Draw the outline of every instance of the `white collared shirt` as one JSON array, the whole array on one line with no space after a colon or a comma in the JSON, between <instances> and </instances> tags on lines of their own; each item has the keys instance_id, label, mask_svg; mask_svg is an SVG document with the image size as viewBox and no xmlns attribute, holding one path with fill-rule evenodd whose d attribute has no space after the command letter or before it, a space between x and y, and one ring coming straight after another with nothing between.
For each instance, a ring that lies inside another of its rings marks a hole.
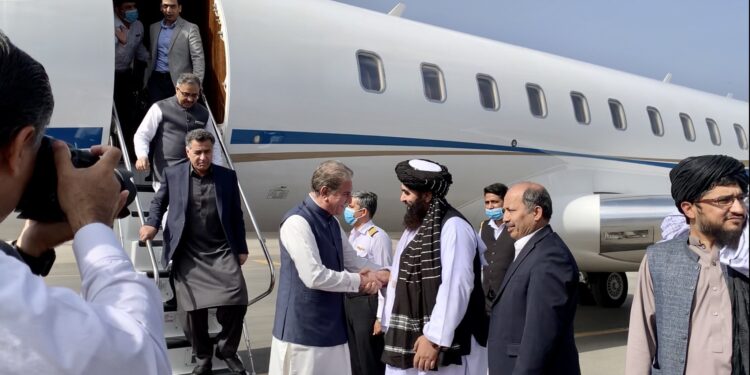
<instances>
[{"instance_id":1,"label":"white collared shirt","mask_svg":"<svg viewBox=\"0 0 750 375\"><path fill-rule=\"evenodd\" d=\"M116 239L113 230L100 222L83 226L74 236L73 248L81 278L81 296L65 287L48 287L42 278L31 273L26 265L0 251L0 361L3 374L39 373L127 375L132 374L171 374L163 333L163 313L161 296L153 281L135 271L130 260Z\"/></svg>"},{"instance_id":2,"label":"white collared shirt","mask_svg":"<svg viewBox=\"0 0 750 375\"><path fill-rule=\"evenodd\" d=\"M504 223L500 224L501 225L496 224L495 220L488 220L489 224L493 229L493 231L494 239L497 240L505 228L505 224ZM481 237L481 233L477 233L479 234L477 235Z\"/></svg>"},{"instance_id":3,"label":"white collared shirt","mask_svg":"<svg viewBox=\"0 0 750 375\"><path fill-rule=\"evenodd\" d=\"M480 239L478 249L479 247L480 259L481 267L485 267L489 265L485 258L485 254L487 250L487 247L483 240L481 240L481 225L480 229L477 233L477 237ZM493 236L496 241L505 229L505 225L503 222L499 225L496 224L495 221L490 219L488 220L489 224L493 229Z\"/></svg>"},{"instance_id":4,"label":"white collared shirt","mask_svg":"<svg viewBox=\"0 0 750 375\"><path fill-rule=\"evenodd\" d=\"M544 227L543 225L541 228L539 228L533 232L517 240L514 244L515 250L514 261L518 256L521 251L531 238L531 237Z\"/></svg>"},{"instance_id":5,"label":"white collared shirt","mask_svg":"<svg viewBox=\"0 0 750 375\"><path fill-rule=\"evenodd\" d=\"M392 242L388 234L370 220L357 228L352 228L349 237L349 241L359 257L365 258L372 262L385 267L390 266L392 259ZM376 316L379 320L382 316L382 311L384 307L384 297L381 290L378 294L378 306ZM373 228L377 231L372 236L368 232Z\"/></svg>"}]
</instances>

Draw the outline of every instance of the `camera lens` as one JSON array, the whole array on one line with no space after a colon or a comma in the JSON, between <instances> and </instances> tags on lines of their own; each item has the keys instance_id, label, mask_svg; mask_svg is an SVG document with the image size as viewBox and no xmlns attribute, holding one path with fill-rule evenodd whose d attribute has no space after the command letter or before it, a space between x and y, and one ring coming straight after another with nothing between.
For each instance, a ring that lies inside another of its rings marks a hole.
<instances>
[{"instance_id":1,"label":"camera lens","mask_svg":"<svg viewBox=\"0 0 750 375\"><path fill-rule=\"evenodd\" d=\"M65 221L65 215L60 207L57 195L57 176L52 145L54 138L44 136L41 141L33 174L16 208L16 212L20 213L17 218L34 220L41 222L58 222ZM136 188L131 179L132 174L126 170L116 168L113 172L118 180L122 190L128 190L128 198L125 206L118 215L119 219L128 216L130 212L127 207L135 199ZM99 157L86 150L78 149L68 144L71 152L71 161L75 168L86 168L92 166L98 161Z\"/></svg>"}]
</instances>

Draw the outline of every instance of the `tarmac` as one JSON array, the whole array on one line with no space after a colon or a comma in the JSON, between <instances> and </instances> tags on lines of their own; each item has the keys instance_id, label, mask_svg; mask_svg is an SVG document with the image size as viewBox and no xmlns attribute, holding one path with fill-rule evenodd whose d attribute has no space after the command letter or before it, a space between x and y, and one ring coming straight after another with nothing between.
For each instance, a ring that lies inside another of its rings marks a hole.
<instances>
[{"instance_id":1,"label":"tarmac","mask_svg":"<svg viewBox=\"0 0 750 375\"><path fill-rule=\"evenodd\" d=\"M637 278L637 273L628 273L629 295L624 305L618 308L604 308L596 306L578 306L575 322L575 330L576 344L579 352L582 374L600 374L616 375L624 373L625 349L626 344L630 307ZM249 307L245 320L250 342L253 365L257 374L267 374L276 298L276 290L275 285L272 293ZM252 233L247 239L250 250L249 259L242 268L248 287L248 292L251 299L267 290L270 282L270 273L256 236ZM49 286L67 287L76 291L80 291L80 278L70 243L57 248L57 260L50 274L44 279ZM266 244L273 260L276 276L279 272L279 256L278 233L264 233ZM15 239L20 227L17 221L9 219L0 226L0 238L7 240ZM246 367L250 368L248 355L243 355ZM243 339L240 350L245 350L246 346ZM397 239L399 234L391 233L392 239Z\"/></svg>"}]
</instances>

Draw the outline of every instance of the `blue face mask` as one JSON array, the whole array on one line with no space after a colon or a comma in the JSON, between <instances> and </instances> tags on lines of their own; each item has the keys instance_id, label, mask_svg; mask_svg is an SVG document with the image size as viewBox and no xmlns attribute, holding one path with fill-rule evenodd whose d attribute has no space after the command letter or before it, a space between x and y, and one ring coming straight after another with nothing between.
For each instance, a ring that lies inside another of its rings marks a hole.
<instances>
[{"instance_id":1,"label":"blue face mask","mask_svg":"<svg viewBox=\"0 0 750 375\"><path fill-rule=\"evenodd\" d=\"M138 10L136 9L132 9L134 10L129 10L125 11L124 18L128 23L132 23L138 20Z\"/></svg>"},{"instance_id":2,"label":"blue face mask","mask_svg":"<svg viewBox=\"0 0 750 375\"><path fill-rule=\"evenodd\" d=\"M489 209L485 209L485 213L488 218L492 220L500 220L503 216L504 212L502 208L500 207L496 207L498 208Z\"/></svg>"},{"instance_id":3,"label":"blue face mask","mask_svg":"<svg viewBox=\"0 0 750 375\"><path fill-rule=\"evenodd\" d=\"M354 224L358 218L357 219L354 215L356 211L349 207L346 207L344 211L344 219L346 223L350 225L354 225Z\"/></svg>"}]
</instances>

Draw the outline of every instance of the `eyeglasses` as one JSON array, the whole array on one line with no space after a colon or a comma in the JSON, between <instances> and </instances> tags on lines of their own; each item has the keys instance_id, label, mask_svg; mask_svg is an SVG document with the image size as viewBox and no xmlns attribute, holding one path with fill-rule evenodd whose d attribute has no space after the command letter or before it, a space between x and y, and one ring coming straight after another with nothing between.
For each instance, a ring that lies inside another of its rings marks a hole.
<instances>
[{"instance_id":1,"label":"eyeglasses","mask_svg":"<svg viewBox=\"0 0 750 375\"><path fill-rule=\"evenodd\" d=\"M740 194L738 195L732 195L724 196L712 199L707 199L697 200L693 203L705 203L713 205L717 207L727 208L734 204L735 199L746 206L747 208L748 204L748 194Z\"/></svg>"},{"instance_id":2,"label":"eyeglasses","mask_svg":"<svg viewBox=\"0 0 750 375\"><path fill-rule=\"evenodd\" d=\"M180 93L182 95L188 98L196 99L199 97L199 93L188 93L183 91L178 88L176 88L176 91Z\"/></svg>"}]
</instances>

